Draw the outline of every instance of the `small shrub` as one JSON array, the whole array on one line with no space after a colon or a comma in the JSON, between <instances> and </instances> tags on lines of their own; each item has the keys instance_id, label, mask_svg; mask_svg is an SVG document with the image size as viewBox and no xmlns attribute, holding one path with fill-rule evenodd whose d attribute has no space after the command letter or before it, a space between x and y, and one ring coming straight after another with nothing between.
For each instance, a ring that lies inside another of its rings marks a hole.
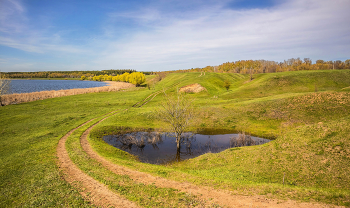
<instances>
[{"instance_id":1,"label":"small shrub","mask_svg":"<svg viewBox=\"0 0 350 208\"><path fill-rule=\"evenodd\" d=\"M231 83L227 80L225 80L224 85L224 86L226 89L228 91L230 87Z\"/></svg>"}]
</instances>

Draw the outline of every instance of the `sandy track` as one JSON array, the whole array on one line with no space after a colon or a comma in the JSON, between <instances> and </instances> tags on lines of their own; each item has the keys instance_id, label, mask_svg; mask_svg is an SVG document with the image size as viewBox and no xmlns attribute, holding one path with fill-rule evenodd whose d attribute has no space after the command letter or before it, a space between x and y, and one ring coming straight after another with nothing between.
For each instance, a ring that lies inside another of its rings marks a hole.
<instances>
[{"instance_id":1,"label":"sandy track","mask_svg":"<svg viewBox=\"0 0 350 208\"><path fill-rule=\"evenodd\" d=\"M336 206L322 204L302 203L298 203L292 200L284 201L268 199L263 196L248 196L234 195L228 191L224 190L216 190L212 188L208 187L201 187L188 183L184 183L173 181L158 177L156 177L146 173L136 171L113 163L97 154L95 151L93 151L87 139L87 137L91 130L96 124L87 129L84 133L81 138L81 144L83 149L90 157L95 159L99 162L104 166L113 172L120 175L127 175L135 181L139 183L156 185L158 187L169 188L173 188L183 192L191 193L204 200L213 199L209 202L218 204L224 207L281 207L285 208L290 207L304 208L323 207L334 207Z\"/></svg>"},{"instance_id":2,"label":"sandy track","mask_svg":"<svg viewBox=\"0 0 350 208\"><path fill-rule=\"evenodd\" d=\"M89 121L70 131L65 136L60 139L57 149L57 155L59 160L58 165L60 169L63 174L64 179L74 186L76 187L79 186L80 192L86 199L90 201L95 205L101 207L128 207L133 208L138 206L108 189L105 185L97 181L91 177L81 171L70 159L67 151L65 148L65 143L69 136L77 129L81 127L90 122Z\"/></svg>"}]
</instances>

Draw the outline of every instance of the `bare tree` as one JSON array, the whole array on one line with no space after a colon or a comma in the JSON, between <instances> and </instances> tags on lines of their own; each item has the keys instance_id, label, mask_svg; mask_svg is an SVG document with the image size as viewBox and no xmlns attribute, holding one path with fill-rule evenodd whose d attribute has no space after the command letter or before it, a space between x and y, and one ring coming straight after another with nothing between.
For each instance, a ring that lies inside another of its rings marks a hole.
<instances>
[{"instance_id":1,"label":"bare tree","mask_svg":"<svg viewBox=\"0 0 350 208\"><path fill-rule=\"evenodd\" d=\"M10 80L5 78L1 73L0 71L0 106L4 105L2 103L2 99L1 101L2 95L7 94L10 88Z\"/></svg>"},{"instance_id":2,"label":"bare tree","mask_svg":"<svg viewBox=\"0 0 350 208\"><path fill-rule=\"evenodd\" d=\"M161 103L161 107L159 108L157 113L160 119L164 121L170 125L171 131L175 133L175 135L177 146L177 148L179 151L182 140L182 135L187 129L191 125L191 121L193 117L193 112L192 103L193 101L188 99L184 94L177 91L174 95L167 95L164 90L165 100Z\"/></svg>"}]
</instances>

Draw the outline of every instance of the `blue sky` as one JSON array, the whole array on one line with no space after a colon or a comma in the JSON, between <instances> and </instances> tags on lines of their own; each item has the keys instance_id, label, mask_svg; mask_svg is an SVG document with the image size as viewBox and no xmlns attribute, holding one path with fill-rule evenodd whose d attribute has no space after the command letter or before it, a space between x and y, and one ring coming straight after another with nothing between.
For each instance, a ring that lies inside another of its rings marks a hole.
<instances>
[{"instance_id":1,"label":"blue sky","mask_svg":"<svg viewBox=\"0 0 350 208\"><path fill-rule=\"evenodd\" d=\"M76 0L0 0L0 70L4 72L9 71L95 70L114 69L135 69L139 71L158 71L184 69L217 65L225 62L247 59L260 59L282 61L291 58L311 58L314 62L318 59L331 60L343 60L350 59L350 0L269 0L265 1L247 0L158 0L149 1L143 0L114 1Z\"/></svg>"}]
</instances>

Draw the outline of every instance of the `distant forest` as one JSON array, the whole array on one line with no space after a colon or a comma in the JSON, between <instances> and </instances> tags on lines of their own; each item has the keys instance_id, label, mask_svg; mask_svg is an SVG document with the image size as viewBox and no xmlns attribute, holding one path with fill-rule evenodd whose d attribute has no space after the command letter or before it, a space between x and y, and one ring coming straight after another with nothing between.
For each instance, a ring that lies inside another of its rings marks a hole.
<instances>
[{"instance_id":1,"label":"distant forest","mask_svg":"<svg viewBox=\"0 0 350 208\"><path fill-rule=\"evenodd\" d=\"M3 73L9 78L81 78L82 76L91 77L102 75L109 75L114 76L123 74L127 72L128 73L136 72L136 70L130 69L110 69L112 70L92 71L51 71L31 72L11 72ZM142 72L145 74L149 74L152 72Z\"/></svg>"},{"instance_id":2,"label":"distant forest","mask_svg":"<svg viewBox=\"0 0 350 208\"><path fill-rule=\"evenodd\" d=\"M241 60L233 62L227 62L222 64L218 66L207 66L203 68L196 68L186 69L174 71L167 71L170 72L206 72L237 73L246 74L267 73L281 72L290 71L313 70L320 70L343 69L350 69L350 58L343 62L339 60L335 61L330 61L318 60L313 64L311 59L305 57L302 61L300 58L292 58L281 62L270 61L264 60Z\"/></svg>"}]
</instances>

